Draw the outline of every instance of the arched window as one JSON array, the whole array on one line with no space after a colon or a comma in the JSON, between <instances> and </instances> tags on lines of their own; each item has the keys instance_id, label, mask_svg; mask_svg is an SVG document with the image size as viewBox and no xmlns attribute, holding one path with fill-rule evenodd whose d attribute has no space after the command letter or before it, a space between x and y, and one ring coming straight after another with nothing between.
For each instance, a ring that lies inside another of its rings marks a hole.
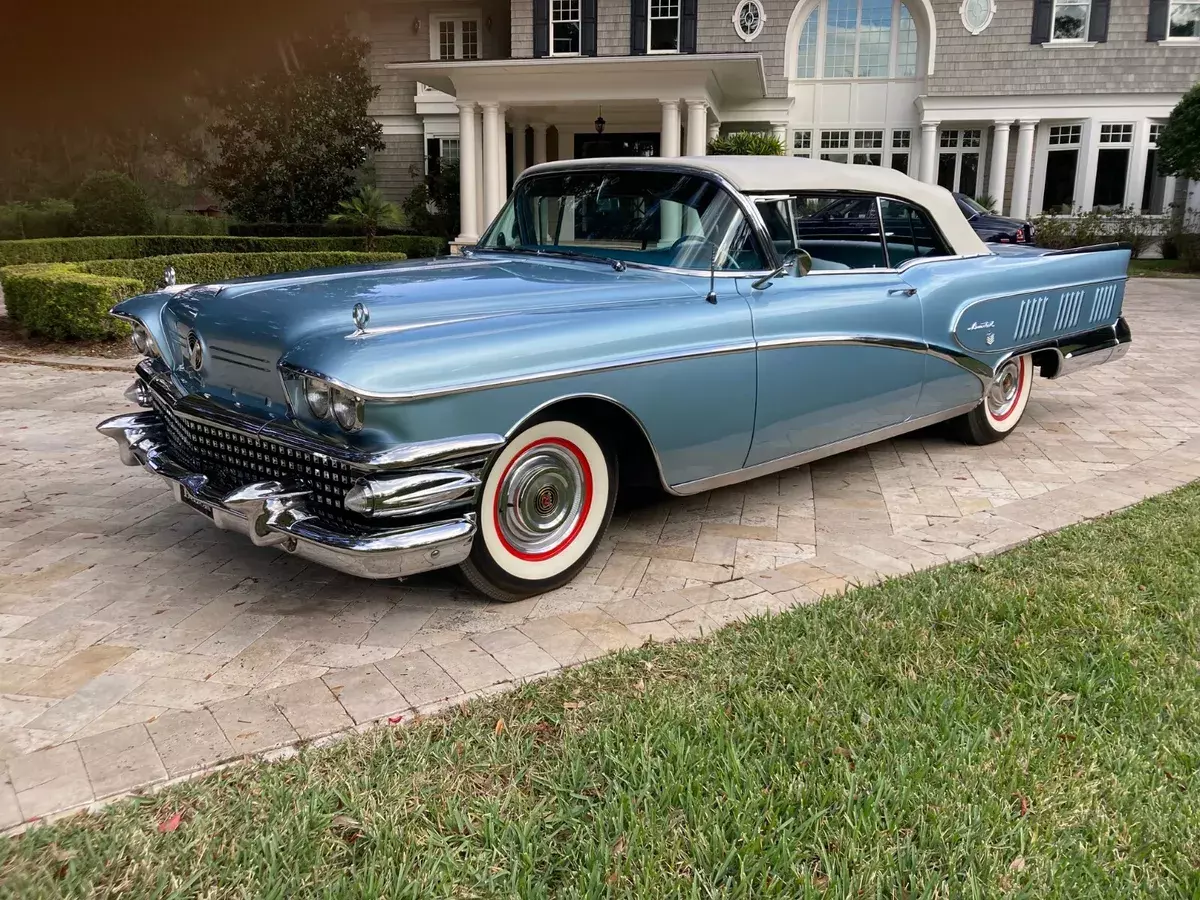
<instances>
[{"instance_id":1,"label":"arched window","mask_svg":"<svg viewBox=\"0 0 1200 900\"><path fill-rule=\"evenodd\" d=\"M804 79L817 78L867 78L916 77L918 65L918 42L916 25L903 0L824 0L809 13L798 33L796 77Z\"/></svg>"}]
</instances>

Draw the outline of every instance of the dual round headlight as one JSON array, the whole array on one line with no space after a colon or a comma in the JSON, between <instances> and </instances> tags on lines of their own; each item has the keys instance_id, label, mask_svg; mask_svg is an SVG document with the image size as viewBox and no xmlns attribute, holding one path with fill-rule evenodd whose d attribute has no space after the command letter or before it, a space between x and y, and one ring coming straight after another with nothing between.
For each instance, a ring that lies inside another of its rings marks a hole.
<instances>
[{"instance_id":1,"label":"dual round headlight","mask_svg":"<svg viewBox=\"0 0 1200 900\"><path fill-rule=\"evenodd\" d=\"M310 410L315 417L322 419L332 418L345 432L358 432L363 426L363 400L348 391L316 378L305 378L303 387L306 401Z\"/></svg>"},{"instance_id":2,"label":"dual round headlight","mask_svg":"<svg viewBox=\"0 0 1200 900\"><path fill-rule=\"evenodd\" d=\"M153 337L143 325L139 323L134 323L132 330L132 343L137 353L150 357L155 357L159 356L159 350Z\"/></svg>"}]
</instances>

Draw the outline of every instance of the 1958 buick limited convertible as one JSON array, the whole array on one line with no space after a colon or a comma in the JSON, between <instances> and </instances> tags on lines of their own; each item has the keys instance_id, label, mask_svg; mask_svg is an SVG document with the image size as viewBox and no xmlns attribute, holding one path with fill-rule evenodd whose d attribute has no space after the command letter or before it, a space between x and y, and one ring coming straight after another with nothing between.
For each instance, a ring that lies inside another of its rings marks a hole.
<instances>
[{"instance_id":1,"label":"1958 buick limited convertible","mask_svg":"<svg viewBox=\"0 0 1200 900\"><path fill-rule=\"evenodd\" d=\"M113 314L130 321L142 360L128 395L146 410L105 420L98 429L118 443L122 460L166 478L179 500L252 540L358 576L388 579L452 565L488 597L511 601L565 584L587 563L606 529L618 491L660 490L687 495L778 471L949 419L969 443L998 441L1018 426L1036 375L1053 378L1124 355L1131 335L1121 314L1129 250L1113 244L1068 253L981 243L949 193L884 169L787 158L707 158L564 161L536 166L522 174L509 200L475 247L459 257L170 288L121 302Z\"/></svg>"}]
</instances>

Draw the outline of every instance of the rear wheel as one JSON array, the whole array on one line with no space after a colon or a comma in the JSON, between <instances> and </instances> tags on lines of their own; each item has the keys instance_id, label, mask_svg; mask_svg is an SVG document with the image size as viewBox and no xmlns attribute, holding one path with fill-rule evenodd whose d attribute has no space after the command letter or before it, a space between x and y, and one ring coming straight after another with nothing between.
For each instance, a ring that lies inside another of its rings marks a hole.
<instances>
[{"instance_id":1,"label":"rear wheel","mask_svg":"<svg viewBox=\"0 0 1200 900\"><path fill-rule=\"evenodd\" d=\"M493 461L484 480L479 513L479 531L469 557L459 568L472 587L494 600L510 602L560 587L574 578L592 556L611 518L617 487L616 457L589 430L570 421L553 420L536 423L515 436Z\"/></svg>"},{"instance_id":2,"label":"rear wheel","mask_svg":"<svg viewBox=\"0 0 1200 900\"><path fill-rule=\"evenodd\" d=\"M980 405L970 412L956 420L962 439L969 443L981 445L1001 440L1014 429L1022 417L1030 396L1034 371L1031 355L1026 355L1010 358L999 368Z\"/></svg>"}]
</instances>

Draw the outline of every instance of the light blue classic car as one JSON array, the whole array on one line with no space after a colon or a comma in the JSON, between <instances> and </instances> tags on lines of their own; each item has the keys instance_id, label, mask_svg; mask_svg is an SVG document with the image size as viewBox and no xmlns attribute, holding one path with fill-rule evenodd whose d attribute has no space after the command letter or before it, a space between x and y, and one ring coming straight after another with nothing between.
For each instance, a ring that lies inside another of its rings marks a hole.
<instances>
[{"instance_id":1,"label":"light blue classic car","mask_svg":"<svg viewBox=\"0 0 1200 900\"><path fill-rule=\"evenodd\" d=\"M521 176L508 203L478 242L460 257L169 288L119 303L113 314L130 321L142 360L128 395L146 410L109 419L98 427L119 444L121 459L165 478L180 501L254 541L361 577L395 578L452 565L489 598L511 601L564 585L587 563L606 529L618 492L657 490L686 495L761 476L949 419L969 443L998 441L1016 427L1029 399L1035 371L1050 379L1124 355L1131 335L1121 314L1129 250L1114 244L1065 253L981 243L948 193L889 170L788 158L708 158L581 160L534 166Z\"/></svg>"}]
</instances>

